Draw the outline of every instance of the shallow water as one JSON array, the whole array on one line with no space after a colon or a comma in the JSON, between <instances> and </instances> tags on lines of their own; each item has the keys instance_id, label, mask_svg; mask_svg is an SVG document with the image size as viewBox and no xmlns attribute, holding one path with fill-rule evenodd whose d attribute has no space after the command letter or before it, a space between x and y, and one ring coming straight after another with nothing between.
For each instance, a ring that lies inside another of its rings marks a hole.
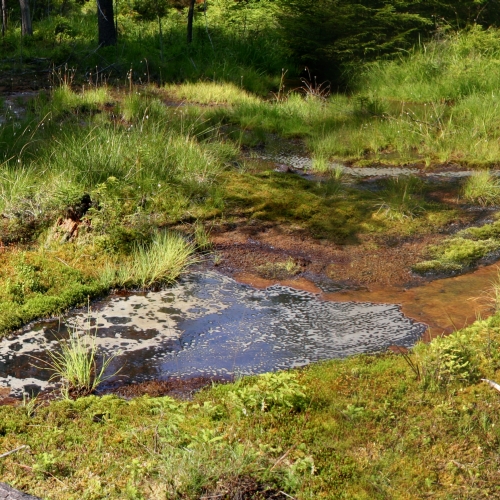
<instances>
[{"instance_id":1,"label":"shallow water","mask_svg":"<svg viewBox=\"0 0 500 500\"><path fill-rule=\"evenodd\" d=\"M412 167L382 166L351 167L338 162L329 162L327 166L331 169L340 168L344 174L357 178L384 177L390 177L414 175L431 178L443 178L458 179L471 176L473 172L468 170L458 171L432 171L426 172L421 169ZM295 153L283 152L275 154L263 152L254 153L259 158L272 164L277 167L286 166L300 171L307 172L312 169L312 158ZM497 171L492 173L496 175L500 175Z\"/></svg>"},{"instance_id":2,"label":"shallow water","mask_svg":"<svg viewBox=\"0 0 500 500\"><path fill-rule=\"evenodd\" d=\"M160 292L114 296L94 306L93 322L97 327L98 344L108 354L124 351L112 363L110 373L124 366L120 374L121 382L140 381L154 378L165 379L171 376L227 376L261 373L272 370L302 366L318 360L337 358L359 353L381 351L394 344L410 347L421 337L427 327L404 316L397 305L322 301L316 294L278 285L262 290L255 289L216 273L192 273L174 287ZM0 341L0 385L11 387L13 394L47 388L50 372L34 366L43 367L47 349L57 348L57 338L65 334L65 326L57 321L45 321L37 323L20 335ZM64 323L80 328L85 321L86 313L81 311L68 316Z\"/></svg>"},{"instance_id":3,"label":"shallow water","mask_svg":"<svg viewBox=\"0 0 500 500\"><path fill-rule=\"evenodd\" d=\"M10 122L20 126L20 121L25 117L27 104L29 100L38 95L38 92L27 91L25 92L13 92L0 95L0 125Z\"/></svg>"}]
</instances>

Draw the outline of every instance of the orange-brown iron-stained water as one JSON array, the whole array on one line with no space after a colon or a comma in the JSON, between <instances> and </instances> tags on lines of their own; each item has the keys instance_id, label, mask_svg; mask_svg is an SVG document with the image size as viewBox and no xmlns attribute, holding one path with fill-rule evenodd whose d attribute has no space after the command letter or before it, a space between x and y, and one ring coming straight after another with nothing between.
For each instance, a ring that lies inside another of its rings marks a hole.
<instances>
[{"instance_id":1,"label":"orange-brown iron-stained water","mask_svg":"<svg viewBox=\"0 0 500 500\"><path fill-rule=\"evenodd\" d=\"M370 286L370 290L347 290L330 293L321 293L320 297L324 300L339 302L356 302L389 303L400 304L404 315L429 326L422 340L429 340L437 336L450 333L471 324L479 317L486 318L494 312L492 293L492 285L498 278L500 266L497 264L480 268L473 272L459 276L436 280L417 287L407 289L380 285ZM259 288L264 288L275 282L257 277L249 274L241 274L236 276L237 280ZM280 282L281 284L306 290L315 293L321 292L315 284L303 279Z\"/></svg>"}]
</instances>

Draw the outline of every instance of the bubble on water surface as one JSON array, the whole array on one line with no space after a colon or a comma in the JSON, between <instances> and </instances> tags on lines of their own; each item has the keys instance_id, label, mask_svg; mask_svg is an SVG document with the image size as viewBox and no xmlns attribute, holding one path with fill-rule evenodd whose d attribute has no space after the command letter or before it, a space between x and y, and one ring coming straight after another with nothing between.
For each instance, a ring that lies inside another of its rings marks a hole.
<instances>
[{"instance_id":1,"label":"bubble on water surface","mask_svg":"<svg viewBox=\"0 0 500 500\"><path fill-rule=\"evenodd\" d=\"M253 374L279 369L303 366L311 362L368 352L382 351L394 344L409 347L415 343L427 328L405 317L397 305L347 302L341 303L320 300L315 294L277 285L259 291L214 272L200 272L187 275L175 286L163 291L111 297L93 306L92 323L96 328L98 345L107 354L123 351L113 362L110 371L123 367L119 375L127 382L174 376L218 375ZM8 386L18 392L28 383L46 387L50 373L40 368L46 358L45 350L57 347L57 338L65 334L64 322L46 321L35 324L22 334L0 341L0 385ZM86 313L80 311L67 316L65 323L75 328L83 328L87 320ZM38 358L36 364L31 356Z\"/></svg>"}]
</instances>

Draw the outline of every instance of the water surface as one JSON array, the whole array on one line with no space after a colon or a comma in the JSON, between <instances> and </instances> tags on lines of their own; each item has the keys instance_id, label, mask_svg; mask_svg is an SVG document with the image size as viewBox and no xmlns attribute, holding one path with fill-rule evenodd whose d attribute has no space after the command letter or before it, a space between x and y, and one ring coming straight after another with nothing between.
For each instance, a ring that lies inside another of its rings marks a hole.
<instances>
[{"instance_id":1,"label":"water surface","mask_svg":"<svg viewBox=\"0 0 500 500\"><path fill-rule=\"evenodd\" d=\"M110 372L124 366L120 374L122 382L196 376L229 376L261 373L279 369L303 366L311 362L369 352L382 351L391 345L412 346L424 332L427 327L404 316L397 305L347 302L342 303L320 300L317 294L278 285L260 291L213 272L189 274L172 288L160 292L142 293L114 296L95 305L92 324L96 326L99 346L108 354L121 352L110 368ZM57 348L57 339L64 335L67 324L80 329L85 322L86 312L79 311L68 316L63 322L53 321L38 322L19 335L0 341L0 385L11 387L13 393L47 387L50 373L40 368L47 359L46 350Z\"/></svg>"}]
</instances>

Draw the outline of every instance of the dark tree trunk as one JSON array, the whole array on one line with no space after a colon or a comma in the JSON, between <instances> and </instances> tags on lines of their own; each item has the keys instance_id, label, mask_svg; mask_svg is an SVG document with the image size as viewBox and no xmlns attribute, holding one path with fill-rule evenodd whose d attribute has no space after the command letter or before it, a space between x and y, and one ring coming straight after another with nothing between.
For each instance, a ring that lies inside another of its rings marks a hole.
<instances>
[{"instance_id":1,"label":"dark tree trunk","mask_svg":"<svg viewBox=\"0 0 500 500\"><path fill-rule=\"evenodd\" d=\"M2 22L2 37L4 37L6 29L7 29L7 21L6 4L6 0L1 0L1 4Z\"/></svg>"},{"instance_id":2,"label":"dark tree trunk","mask_svg":"<svg viewBox=\"0 0 500 500\"><path fill-rule=\"evenodd\" d=\"M188 13L187 34L187 42L190 43L192 42L193 34L193 22L194 14L195 0L190 0L189 8Z\"/></svg>"},{"instance_id":3,"label":"dark tree trunk","mask_svg":"<svg viewBox=\"0 0 500 500\"><path fill-rule=\"evenodd\" d=\"M99 46L106 46L115 45L117 41L117 35L114 22L113 5L113 0L97 0L98 30Z\"/></svg>"},{"instance_id":4,"label":"dark tree trunk","mask_svg":"<svg viewBox=\"0 0 500 500\"><path fill-rule=\"evenodd\" d=\"M2 22L2 38L5 34L5 32L7 28L7 13L6 0L1 0L1 4Z\"/></svg>"},{"instance_id":5,"label":"dark tree trunk","mask_svg":"<svg viewBox=\"0 0 500 500\"><path fill-rule=\"evenodd\" d=\"M28 35L32 35L33 33L30 13L29 6L29 0L20 0L21 19L22 27L22 36Z\"/></svg>"}]
</instances>

